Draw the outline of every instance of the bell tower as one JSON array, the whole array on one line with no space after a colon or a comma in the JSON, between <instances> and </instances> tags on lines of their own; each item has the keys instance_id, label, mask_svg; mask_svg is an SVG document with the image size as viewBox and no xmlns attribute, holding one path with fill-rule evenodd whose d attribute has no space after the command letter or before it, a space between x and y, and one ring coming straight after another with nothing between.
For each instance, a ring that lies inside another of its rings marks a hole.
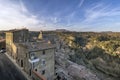
<instances>
[{"instance_id":1,"label":"bell tower","mask_svg":"<svg viewBox=\"0 0 120 80\"><path fill-rule=\"evenodd\" d=\"M42 31L40 31L38 38L40 40L44 39L43 38Z\"/></svg>"}]
</instances>

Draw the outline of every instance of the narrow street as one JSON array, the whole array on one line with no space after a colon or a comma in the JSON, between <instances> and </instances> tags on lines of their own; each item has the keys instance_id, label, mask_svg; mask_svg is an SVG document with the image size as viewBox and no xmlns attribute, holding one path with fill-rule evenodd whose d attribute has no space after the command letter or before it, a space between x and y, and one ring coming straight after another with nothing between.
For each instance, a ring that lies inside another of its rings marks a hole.
<instances>
[{"instance_id":1,"label":"narrow street","mask_svg":"<svg viewBox=\"0 0 120 80\"><path fill-rule=\"evenodd\" d=\"M21 72L21 71L18 70L16 66L12 63L6 55L2 53L0 53L0 80L27 80Z\"/></svg>"}]
</instances>

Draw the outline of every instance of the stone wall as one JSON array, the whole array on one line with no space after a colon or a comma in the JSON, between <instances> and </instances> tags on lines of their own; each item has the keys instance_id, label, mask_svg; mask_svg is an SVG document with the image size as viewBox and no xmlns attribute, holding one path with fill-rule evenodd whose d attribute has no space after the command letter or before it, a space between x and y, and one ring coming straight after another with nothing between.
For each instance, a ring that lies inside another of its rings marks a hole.
<instances>
[{"instance_id":1,"label":"stone wall","mask_svg":"<svg viewBox=\"0 0 120 80\"><path fill-rule=\"evenodd\" d=\"M12 47L11 46L13 42L13 33L9 32L6 32L6 49L8 54L12 56Z\"/></svg>"},{"instance_id":2,"label":"stone wall","mask_svg":"<svg viewBox=\"0 0 120 80\"><path fill-rule=\"evenodd\" d=\"M34 52L38 59L39 57L40 61L39 62L34 64L35 67L34 68L35 71L36 69L39 74L43 74L44 77L48 78L48 80L53 80L54 78L54 49L49 49L45 50ZM44 70L44 75L43 73Z\"/></svg>"}]
</instances>

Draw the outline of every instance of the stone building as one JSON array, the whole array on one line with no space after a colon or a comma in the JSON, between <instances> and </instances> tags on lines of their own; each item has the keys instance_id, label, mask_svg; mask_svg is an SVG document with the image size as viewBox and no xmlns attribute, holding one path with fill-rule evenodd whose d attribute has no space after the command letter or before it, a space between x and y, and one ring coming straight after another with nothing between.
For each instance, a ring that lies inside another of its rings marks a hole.
<instances>
[{"instance_id":1,"label":"stone building","mask_svg":"<svg viewBox=\"0 0 120 80\"><path fill-rule=\"evenodd\" d=\"M15 59L16 59L17 53L17 45L16 47L15 43L19 43L28 42L29 33L28 35L29 32L28 29L13 29L15 30L10 30L6 32L6 47L7 53L13 57Z\"/></svg>"},{"instance_id":2,"label":"stone building","mask_svg":"<svg viewBox=\"0 0 120 80\"><path fill-rule=\"evenodd\" d=\"M29 42L29 31L27 29L24 29L20 30L13 30L6 32L6 42L7 50L8 54L9 54L15 59L17 64L21 67L22 67L25 72L34 80L54 80L54 61L55 63L54 59L55 47L53 44L49 43L42 39L38 40L34 42ZM41 33L40 34L41 36Z\"/></svg>"},{"instance_id":3,"label":"stone building","mask_svg":"<svg viewBox=\"0 0 120 80\"><path fill-rule=\"evenodd\" d=\"M37 78L33 76L31 75L34 74L32 75L36 74L33 72L35 72L44 77L45 78L47 79L45 80L54 80L54 51L55 51L54 47L55 49L54 45L41 41L39 42L23 43L16 44L19 46L18 49L18 55L17 62L22 68L23 66L23 68L27 73L34 78Z\"/></svg>"}]
</instances>

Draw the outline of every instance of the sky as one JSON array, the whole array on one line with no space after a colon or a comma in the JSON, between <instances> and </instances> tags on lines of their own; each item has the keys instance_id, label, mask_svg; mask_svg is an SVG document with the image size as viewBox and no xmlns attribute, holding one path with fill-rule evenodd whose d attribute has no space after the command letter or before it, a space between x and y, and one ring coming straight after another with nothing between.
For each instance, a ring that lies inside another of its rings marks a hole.
<instances>
[{"instance_id":1,"label":"sky","mask_svg":"<svg viewBox=\"0 0 120 80\"><path fill-rule=\"evenodd\" d=\"M66 29L68 30L75 31L93 31L97 32L102 31L109 31L120 32L120 4L119 6L120 0L0 0L0 30L18 29L21 28L28 28L28 29L37 31L44 30Z\"/></svg>"}]
</instances>

